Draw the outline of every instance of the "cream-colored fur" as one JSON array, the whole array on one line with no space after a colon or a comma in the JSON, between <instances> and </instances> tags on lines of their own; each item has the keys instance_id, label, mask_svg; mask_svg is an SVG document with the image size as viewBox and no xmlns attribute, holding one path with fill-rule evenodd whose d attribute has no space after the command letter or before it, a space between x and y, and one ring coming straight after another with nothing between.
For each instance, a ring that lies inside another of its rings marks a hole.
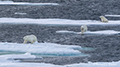
<instances>
[{"instance_id":1,"label":"cream-colored fur","mask_svg":"<svg viewBox=\"0 0 120 67\"><path fill-rule=\"evenodd\" d=\"M100 16L101 20L101 22L103 22L108 23L108 19L103 16Z\"/></svg>"},{"instance_id":2,"label":"cream-colored fur","mask_svg":"<svg viewBox=\"0 0 120 67\"><path fill-rule=\"evenodd\" d=\"M81 28L81 34L82 34L88 30L86 29L88 29L86 25L82 25Z\"/></svg>"},{"instance_id":3,"label":"cream-colored fur","mask_svg":"<svg viewBox=\"0 0 120 67\"><path fill-rule=\"evenodd\" d=\"M26 44L24 43L31 42L33 45L33 43L38 42L37 39L38 38L34 35L27 35L23 37L24 41L23 43Z\"/></svg>"}]
</instances>

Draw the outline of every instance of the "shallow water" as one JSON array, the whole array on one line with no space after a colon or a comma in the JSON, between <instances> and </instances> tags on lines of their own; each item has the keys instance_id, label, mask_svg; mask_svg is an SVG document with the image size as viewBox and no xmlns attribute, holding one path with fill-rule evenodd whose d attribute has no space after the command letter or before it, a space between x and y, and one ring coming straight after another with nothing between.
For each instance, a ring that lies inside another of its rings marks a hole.
<instances>
[{"instance_id":1,"label":"shallow water","mask_svg":"<svg viewBox=\"0 0 120 67\"><path fill-rule=\"evenodd\" d=\"M26 52L20 52L10 51L6 51L0 50L0 55L4 55L13 54L24 54Z\"/></svg>"},{"instance_id":2,"label":"shallow water","mask_svg":"<svg viewBox=\"0 0 120 67\"><path fill-rule=\"evenodd\" d=\"M31 55L34 55L38 57L61 57L59 56L68 57L82 57L91 56L88 54L83 53L77 54L56 54L48 53L50 54L45 53L47 54L43 53L45 54L41 53L31 53ZM25 52L11 51L0 50L0 55L4 55L13 54L25 54ZM91 51L96 50L94 48L84 47L82 48L73 48L74 50L87 51Z\"/></svg>"}]
</instances>

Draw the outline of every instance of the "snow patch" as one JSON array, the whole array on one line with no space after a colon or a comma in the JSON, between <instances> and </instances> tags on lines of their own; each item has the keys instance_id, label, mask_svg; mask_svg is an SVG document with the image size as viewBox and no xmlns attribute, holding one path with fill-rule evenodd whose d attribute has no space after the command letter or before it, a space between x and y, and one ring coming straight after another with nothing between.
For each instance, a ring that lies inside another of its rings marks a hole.
<instances>
[{"instance_id":1,"label":"snow patch","mask_svg":"<svg viewBox=\"0 0 120 67\"><path fill-rule=\"evenodd\" d=\"M88 31L84 33L87 34L101 34L106 35L119 34L120 32L120 31L108 30L105 30L101 31Z\"/></svg>"},{"instance_id":2,"label":"snow patch","mask_svg":"<svg viewBox=\"0 0 120 67\"><path fill-rule=\"evenodd\" d=\"M120 17L120 15L106 15L104 16L113 17Z\"/></svg>"},{"instance_id":3,"label":"snow patch","mask_svg":"<svg viewBox=\"0 0 120 67\"><path fill-rule=\"evenodd\" d=\"M120 20L114 21L110 21L107 23L103 23L99 21L89 20L76 20L62 19L36 19L22 18L0 18L1 22L0 20L0 23L6 23L19 24L45 24L49 25L47 24L52 25L118 25L119 24L120 26Z\"/></svg>"},{"instance_id":4,"label":"snow patch","mask_svg":"<svg viewBox=\"0 0 120 67\"><path fill-rule=\"evenodd\" d=\"M41 43L29 44L25 44L11 43L2 43L1 41L0 45L0 47L1 45L0 50L6 51L10 51L23 52L35 53L41 55L49 55L64 56L80 56L81 54L81 52L77 50L74 49L80 49L81 47L80 46L70 45L63 45L51 43Z\"/></svg>"},{"instance_id":5,"label":"snow patch","mask_svg":"<svg viewBox=\"0 0 120 67\"><path fill-rule=\"evenodd\" d=\"M1 65L0 63L0 67L66 67L68 66L56 65L43 63L2 63Z\"/></svg>"},{"instance_id":6,"label":"snow patch","mask_svg":"<svg viewBox=\"0 0 120 67\"><path fill-rule=\"evenodd\" d=\"M2 63L4 66L4 64L15 63L19 63L13 59L19 59L17 58L21 59L34 58L36 58L36 56L29 54L31 53L26 53L24 54L16 54L4 55L0 55L0 67L1 67Z\"/></svg>"},{"instance_id":7,"label":"snow patch","mask_svg":"<svg viewBox=\"0 0 120 67\"><path fill-rule=\"evenodd\" d=\"M103 30L101 31L87 31L83 33L86 34L94 34L92 35L96 34L97 36L97 34L100 35L106 35L119 34L120 32L120 31L108 30ZM81 34L81 32L77 32L64 30L59 30L61 31L56 31L56 33L68 33Z\"/></svg>"},{"instance_id":8,"label":"snow patch","mask_svg":"<svg viewBox=\"0 0 120 67\"><path fill-rule=\"evenodd\" d=\"M65 65L68 67L119 67L120 65L120 61L116 62L97 62L93 63L91 62L87 63L83 63L75 64Z\"/></svg>"},{"instance_id":9,"label":"snow patch","mask_svg":"<svg viewBox=\"0 0 120 67\"><path fill-rule=\"evenodd\" d=\"M19 15L26 15L28 13L23 13L17 12L14 14Z\"/></svg>"},{"instance_id":10,"label":"snow patch","mask_svg":"<svg viewBox=\"0 0 120 67\"><path fill-rule=\"evenodd\" d=\"M4 62L0 62L0 67L119 67L120 65L120 61L116 62L97 62L91 63L93 62L83 63L72 64L66 65L56 65L44 63L25 63L21 62L23 63L17 62L14 61L14 63L11 59L8 63L8 61L7 59L6 61L4 58L6 57L1 57L0 55L0 58L5 60L1 60L2 61ZM11 55L10 57L14 56L15 55ZM10 61L11 61L11 62L10 63Z\"/></svg>"},{"instance_id":11,"label":"snow patch","mask_svg":"<svg viewBox=\"0 0 120 67\"><path fill-rule=\"evenodd\" d=\"M57 3L33 3L23 2L19 2L7 1L0 1L0 5L34 5L38 6L36 5L40 6L51 5L60 5Z\"/></svg>"},{"instance_id":12,"label":"snow patch","mask_svg":"<svg viewBox=\"0 0 120 67\"><path fill-rule=\"evenodd\" d=\"M62 30L58 31L55 32L57 33L77 33L73 31Z\"/></svg>"},{"instance_id":13,"label":"snow patch","mask_svg":"<svg viewBox=\"0 0 120 67\"><path fill-rule=\"evenodd\" d=\"M18 54L6 55L1 55L0 58L6 58L4 59L8 60L21 59L33 58L37 58L35 57L37 56L31 55L31 53L27 53L23 54Z\"/></svg>"}]
</instances>

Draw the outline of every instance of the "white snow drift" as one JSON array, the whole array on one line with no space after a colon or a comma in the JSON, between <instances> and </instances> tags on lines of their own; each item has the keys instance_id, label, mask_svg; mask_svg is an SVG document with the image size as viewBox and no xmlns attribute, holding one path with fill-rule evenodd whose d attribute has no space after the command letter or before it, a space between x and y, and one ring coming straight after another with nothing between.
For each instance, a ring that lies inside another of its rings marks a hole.
<instances>
[{"instance_id":1,"label":"white snow drift","mask_svg":"<svg viewBox=\"0 0 120 67\"><path fill-rule=\"evenodd\" d=\"M100 31L87 31L83 34L90 34L95 35L93 34L100 35L106 35L119 34L120 32L120 31L108 30L104 30ZM56 33L70 33L77 34L81 34L81 32L77 32L64 30L58 30L60 31L56 31Z\"/></svg>"},{"instance_id":2,"label":"white snow drift","mask_svg":"<svg viewBox=\"0 0 120 67\"><path fill-rule=\"evenodd\" d=\"M76 20L62 19L36 19L22 18L0 18L0 23L6 23L19 24L44 24L57 25L120 25L120 20L112 21L113 20L109 21L109 23L103 23L99 21L91 20Z\"/></svg>"},{"instance_id":3,"label":"white snow drift","mask_svg":"<svg viewBox=\"0 0 120 67\"><path fill-rule=\"evenodd\" d=\"M113 17L120 17L120 15L106 15L104 16Z\"/></svg>"},{"instance_id":4,"label":"white snow drift","mask_svg":"<svg viewBox=\"0 0 120 67\"><path fill-rule=\"evenodd\" d=\"M63 45L51 43L41 43L29 44L25 44L11 43L6 43L8 42L4 43L1 42L0 45L0 47L1 45L0 50L8 51L23 52L35 53L43 55L56 55L60 56L69 55L74 55L78 56L82 53L80 51L76 50L73 49L81 49L81 47L80 46L70 45Z\"/></svg>"}]
</instances>

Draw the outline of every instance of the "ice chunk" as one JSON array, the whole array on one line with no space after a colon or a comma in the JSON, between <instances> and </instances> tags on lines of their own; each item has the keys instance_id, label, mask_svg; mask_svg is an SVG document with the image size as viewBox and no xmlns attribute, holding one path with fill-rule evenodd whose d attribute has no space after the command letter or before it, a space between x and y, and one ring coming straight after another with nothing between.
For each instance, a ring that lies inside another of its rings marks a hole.
<instances>
[{"instance_id":1,"label":"ice chunk","mask_svg":"<svg viewBox=\"0 0 120 67\"><path fill-rule=\"evenodd\" d=\"M62 30L58 31L55 32L57 33L77 33L73 31Z\"/></svg>"},{"instance_id":2,"label":"ice chunk","mask_svg":"<svg viewBox=\"0 0 120 67\"><path fill-rule=\"evenodd\" d=\"M30 53L27 53L23 54L18 54L6 55L1 55L0 58L3 57L7 60L21 59L20 58L22 59L31 58L36 58L36 56L30 54Z\"/></svg>"},{"instance_id":3,"label":"ice chunk","mask_svg":"<svg viewBox=\"0 0 120 67\"><path fill-rule=\"evenodd\" d=\"M64 56L72 56L77 55L78 56L82 53L80 51L76 50L73 49L77 48L75 49L82 48L80 46L70 45L63 45L51 43L41 43L29 44L25 44L11 43L2 43L1 41L0 45L0 47L1 45L0 50L9 51L22 52L26 52L42 55L49 55Z\"/></svg>"}]
</instances>

